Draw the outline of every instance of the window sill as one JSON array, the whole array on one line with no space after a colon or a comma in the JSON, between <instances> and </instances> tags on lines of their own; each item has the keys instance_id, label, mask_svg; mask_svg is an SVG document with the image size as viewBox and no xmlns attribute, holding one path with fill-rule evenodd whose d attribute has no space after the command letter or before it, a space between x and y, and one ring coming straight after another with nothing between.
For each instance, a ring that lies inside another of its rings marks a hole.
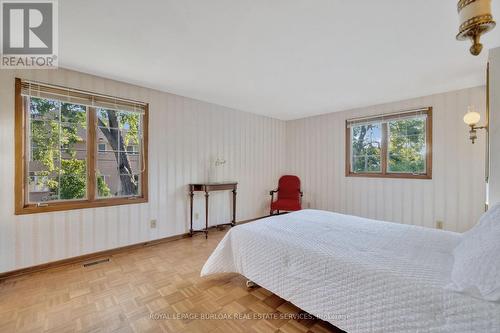
<instances>
[{"instance_id":1,"label":"window sill","mask_svg":"<svg viewBox=\"0 0 500 333\"><path fill-rule=\"evenodd\" d=\"M365 178L382 178L405 179L424 179L431 180L433 175L429 174L416 174L394 173L388 173L384 174L380 173L354 173L350 172L346 174L346 177Z\"/></svg>"},{"instance_id":2,"label":"window sill","mask_svg":"<svg viewBox=\"0 0 500 333\"><path fill-rule=\"evenodd\" d=\"M48 203L47 206L39 206L32 204L22 207L16 207L15 211L15 215L20 215L42 213L61 211L67 211L72 210L94 208L127 205L145 203L149 202L147 197L137 197L135 198L125 198L103 199L92 201L84 200L78 201L64 202L60 202Z\"/></svg>"}]
</instances>

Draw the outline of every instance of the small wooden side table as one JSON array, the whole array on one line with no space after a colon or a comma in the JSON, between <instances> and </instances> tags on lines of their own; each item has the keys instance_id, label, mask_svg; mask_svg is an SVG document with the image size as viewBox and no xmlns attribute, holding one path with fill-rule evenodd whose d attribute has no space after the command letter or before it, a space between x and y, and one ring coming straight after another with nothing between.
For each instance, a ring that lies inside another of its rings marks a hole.
<instances>
[{"instance_id":1,"label":"small wooden side table","mask_svg":"<svg viewBox=\"0 0 500 333\"><path fill-rule=\"evenodd\" d=\"M201 232L205 233L205 238L208 238L208 233L209 205L209 192L215 191L219 191L228 190L232 191L233 208L232 211L232 221L229 223L225 223L214 226L217 227L227 225L235 226L236 222L236 202L237 186L237 182L222 182L220 183L205 183L189 184L190 206L190 235ZM205 212L206 216L205 223L205 228L200 230L193 230L193 204L194 192L200 191L205 193Z\"/></svg>"}]
</instances>

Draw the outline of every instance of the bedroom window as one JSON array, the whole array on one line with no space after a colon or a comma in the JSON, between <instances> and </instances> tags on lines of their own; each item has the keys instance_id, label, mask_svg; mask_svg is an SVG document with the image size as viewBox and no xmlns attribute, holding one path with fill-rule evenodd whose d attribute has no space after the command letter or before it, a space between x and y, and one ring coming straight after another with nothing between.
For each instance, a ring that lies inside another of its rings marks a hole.
<instances>
[{"instance_id":1,"label":"bedroom window","mask_svg":"<svg viewBox=\"0 0 500 333\"><path fill-rule=\"evenodd\" d=\"M16 172L15 189L16 201L15 208L16 214L23 214L117 205L147 202L147 140L148 104L76 90L16 79Z\"/></svg>"},{"instance_id":2,"label":"bedroom window","mask_svg":"<svg viewBox=\"0 0 500 333\"><path fill-rule=\"evenodd\" d=\"M352 119L346 121L346 176L359 177L411 178L432 179L432 107L371 117Z\"/></svg>"}]
</instances>

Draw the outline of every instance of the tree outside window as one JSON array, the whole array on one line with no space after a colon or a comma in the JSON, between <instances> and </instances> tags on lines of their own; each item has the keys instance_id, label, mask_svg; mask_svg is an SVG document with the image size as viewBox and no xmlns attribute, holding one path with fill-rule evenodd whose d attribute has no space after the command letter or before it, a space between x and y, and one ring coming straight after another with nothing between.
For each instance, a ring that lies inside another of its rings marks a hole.
<instances>
[{"instance_id":1,"label":"tree outside window","mask_svg":"<svg viewBox=\"0 0 500 333\"><path fill-rule=\"evenodd\" d=\"M22 150L16 150L16 213L20 214L46 211L128 204L147 201L147 181L144 177L147 169L147 150L143 150L147 139L147 105L121 99L118 104L116 99L100 95L95 96L85 92L71 91L72 95L58 87L35 84L36 95L32 95L32 84L16 79L16 112L22 113L22 117L16 117L16 142L22 140ZM79 99L82 103L72 102ZM120 109L119 105L124 105L124 109Z\"/></svg>"},{"instance_id":2,"label":"tree outside window","mask_svg":"<svg viewBox=\"0 0 500 333\"><path fill-rule=\"evenodd\" d=\"M364 118L360 121L348 119L346 129L349 140L346 144L346 176L353 176L411 178L431 178L432 148L432 108L428 108L420 110L388 115L376 116L372 118Z\"/></svg>"}]
</instances>

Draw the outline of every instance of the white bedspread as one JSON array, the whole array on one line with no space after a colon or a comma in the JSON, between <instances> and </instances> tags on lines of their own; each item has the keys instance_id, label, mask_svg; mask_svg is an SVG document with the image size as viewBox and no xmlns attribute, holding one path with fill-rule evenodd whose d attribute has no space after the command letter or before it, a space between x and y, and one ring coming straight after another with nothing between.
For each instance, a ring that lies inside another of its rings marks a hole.
<instances>
[{"instance_id":1,"label":"white bedspread","mask_svg":"<svg viewBox=\"0 0 500 333\"><path fill-rule=\"evenodd\" d=\"M237 272L308 312L350 333L373 332L395 333L408 332L500 332L500 304L485 301L444 289L450 281L450 274L453 262L452 251L461 238L460 234L407 225L378 221L317 210L305 210L297 212L268 218L231 228L202 268L201 276L217 273Z\"/></svg>"}]
</instances>

